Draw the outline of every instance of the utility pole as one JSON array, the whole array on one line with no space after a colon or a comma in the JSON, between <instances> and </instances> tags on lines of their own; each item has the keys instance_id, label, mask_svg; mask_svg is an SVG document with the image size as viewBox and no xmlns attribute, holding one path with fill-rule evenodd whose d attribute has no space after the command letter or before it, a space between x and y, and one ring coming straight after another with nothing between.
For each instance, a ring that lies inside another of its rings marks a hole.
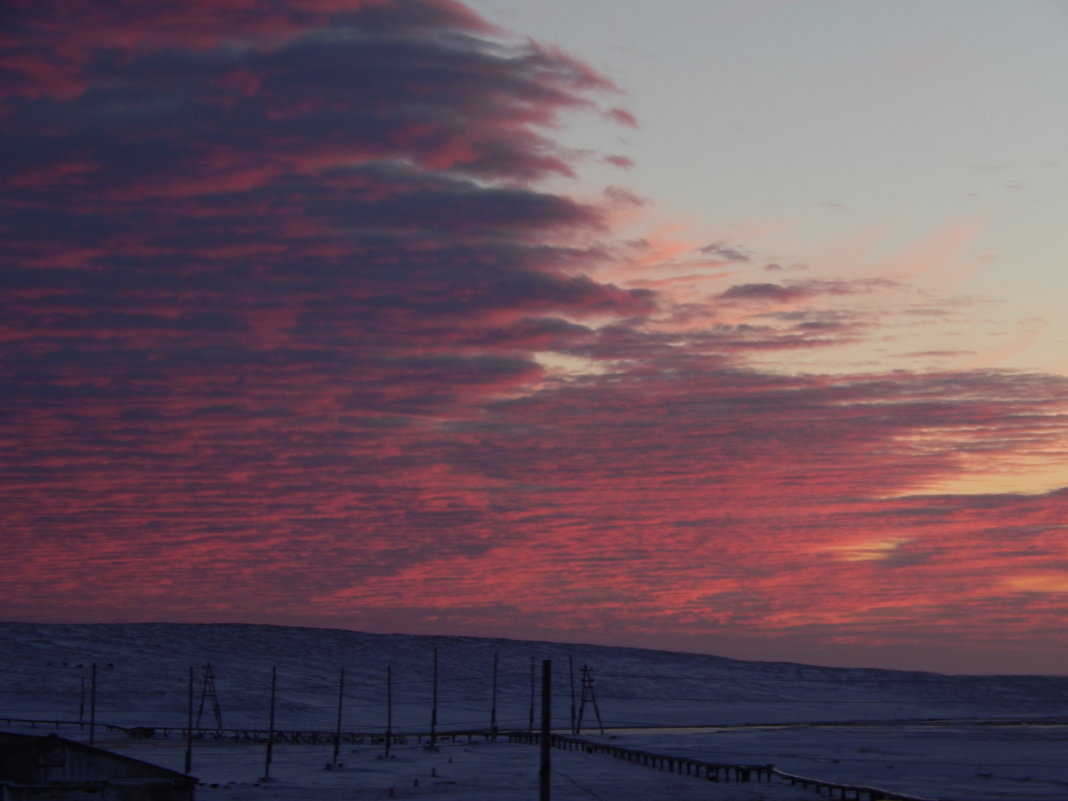
<instances>
[{"instance_id":1,"label":"utility pole","mask_svg":"<svg viewBox=\"0 0 1068 801\"><path fill-rule=\"evenodd\" d=\"M390 663L387 667L387 680L386 684L387 706L387 718L385 738L385 750L384 755L386 759L390 758L390 749L393 736L392 729L392 666Z\"/></svg>"},{"instance_id":2,"label":"utility pole","mask_svg":"<svg viewBox=\"0 0 1068 801\"><path fill-rule=\"evenodd\" d=\"M436 734L438 710L438 648L434 646L433 651L432 684L432 703L430 733L429 749L436 749Z\"/></svg>"},{"instance_id":3,"label":"utility pole","mask_svg":"<svg viewBox=\"0 0 1068 801\"><path fill-rule=\"evenodd\" d=\"M535 689L535 659L533 655L531 657L530 684L530 700L528 722L528 734L532 734L534 730Z\"/></svg>"},{"instance_id":4,"label":"utility pole","mask_svg":"<svg viewBox=\"0 0 1068 801\"><path fill-rule=\"evenodd\" d=\"M268 739L266 749L264 780L270 779L270 769L273 757L273 745L275 737L275 721L276 687L277 669L275 665L272 669L270 699L269 726Z\"/></svg>"},{"instance_id":5,"label":"utility pole","mask_svg":"<svg viewBox=\"0 0 1068 801\"><path fill-rule=\"evenodd\" d=\"M340 668L337 710L336 724L334 738L332 764L338 767L340 748L342 720L342 714L345 680L345 669L343 663Z\"/></svg>"},{"instance_id":6,"label":"utility pole","mask_svg":"<svg viewBox=\"0 0 1068 801\"><path fill-rule=\"evenodd\" d=\"M97 667L96 663L92 663L91 668L90 695L90 722L89 745L93 746L95 742L96 708L97 682Z\"/></svg>"},{"instance_id":7,"label":"utility pole","mask_svg":"<svg viewBox=\"0 0 1068 801\"><path fill-rule=\"evenodd\" d=\"M539 801L550 801L551 789L550 783L551 777L551 694L552 660L543 660L542 667L541 729L540 753L539 788Z\"/></svg>"},{"instance_id":8,"label":"utility pole","mask_svg":"<svg viewBox=\"0 0 1068 801\"><path fill-rule=\"evenodd\" d=\"M497 705L498 683L498 652L494 651L493 658L492 689L490 717L490 728L491 740L495 741L497 736Z\"/></svg>"},{"instance_id":9,"label":"utility pole","mask_svg":"<svg viewBox=\"0 0 1068 801\"><path fill-rule=\"evenodd\" d=\"M570 696L570 732L577 734L578 730L576 726L576 701L575 682L574 661L572 656L568 656L569 668Z\"/></svg>"},{"instance_id":10,"label":"utility pole","mask_svg":"<svg viewBox=\"0 0 1068 801\"><path fill-rule=\"evenodd\" d=\"M192 769L193 709L194 687L194 668L189 665L188 674L187 717L185 761L185 774L190 776Z\"/></svg>"}]
</instances>

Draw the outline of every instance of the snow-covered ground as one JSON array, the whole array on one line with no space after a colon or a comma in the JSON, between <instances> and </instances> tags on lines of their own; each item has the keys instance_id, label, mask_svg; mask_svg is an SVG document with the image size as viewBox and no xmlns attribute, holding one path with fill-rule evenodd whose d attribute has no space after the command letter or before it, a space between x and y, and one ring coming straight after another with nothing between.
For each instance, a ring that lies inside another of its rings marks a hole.
<instances>
[{"instance_id":1,"label":"snow-covered ground","mask_svg":"<svg viewBox=\"0 0 1068 801\"><path fill-rule=\"evenodd\" d=\"M194 751L194 773L204 782L197 790L198 801L332 801L343 799L431 799L443 797L452 801L531 801L538 798L539 749L505 742L468 744L441 744L435 752L414 744L394 748L391 760L382 759L381 748L361 747L344 749L342 769L325 769L332 755L331 747L275 746L269 781L263 782L265 747L227 744L202 747ZM710 801L795 801L816 796L786 786L750 783L714 784L697 778L665 773L605 757L553 750L552 793L553 801L660 801L701 798ZM113 750L182 771L183 749L174 744L114 742L104 744Z\"/></svg>"},{"instance_id":2,"label":"snow-covered ground","mask_svg":"<svg viewBox=\"0 0 1068 801\"><path fill-rule=\"evenodd\" d=\"M593 668L593 688L607 733L586 727L583 737L633 748L721 763L772 763L780 770L831 781L875 786L923 797L975 801L1068 799L1068 678L1028 676L974 677L738 661L705 655L504 640L390 635L266 626L157 624L71 625L4 623L0 625L0 718L88 721L92 664L96 666L96 721L118 726L185 727L190 667L194 668L194 708L199 713L205 664L211 664L225 728L268 728L271 668L277 668L276 729L333 731L337 715L339 667L345 665L342 729L368 735L363 742L343 746L340 769L329 769L331 744L274 746L270 782L263 782L266 750L262 744L195 743L192 772L204 781L197 798L224 801L356 798L530 799L537 797L538 748L499 740L445 738L431 751L416 739L431 727L433 651L438 653L437 733L488 728L493 712L493 664L497 663L496 719L500 729L526 729L530 723L532 664L539 688L542 660L552 660L554 727L566 732L572 715L572 686L580 707L582 665ZM605 755L554 750L553 798L637 800L816 799L816 793L778 784L719 784L630 764ZM102 727L96 730L96 744L181 771L186 747L181 740L134 740ZM385 758L382 745L371 740L385 730L387 665L392 676L393 730L409 738ZM57 733L84 741L88 728L61 722ZM52 728L2 721L2 729L43 733ZM200 717L204 729L215 726L210 702ZM586 703L584 720L597 723L592 704Z\"/></svg>"}]
</instances>

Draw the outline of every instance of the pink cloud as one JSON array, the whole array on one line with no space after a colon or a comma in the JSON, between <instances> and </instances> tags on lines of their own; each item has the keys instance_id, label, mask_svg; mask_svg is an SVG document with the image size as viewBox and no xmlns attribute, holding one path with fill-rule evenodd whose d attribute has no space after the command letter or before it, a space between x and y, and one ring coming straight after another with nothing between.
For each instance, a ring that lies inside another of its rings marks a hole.
<instances>
[{"instance_id":1,"label":"pink cloud","mask_svg":"<svg viewBox=\"0 0 1068 801\"><path fill-rule=\"evenodd\" d=\"M604 113L605 117L625 126L635 128L639 128L637 120L634 115L625 109L616 107L609 110Z\"/></svg>"},{"instance_id":2,"label":"pink cloud","mask_svg":"<svg viewBox=\"0 0 1068 801\"><path fill-rule=\"evenodd\" d=\"M751 354L820 348L886 334L871 309L899 287L884 281L742 280L756 254L732 240L699 247L668 225L640 241L618 242L615 221L648 205L625 187L608 187L599 208L545 188L540 179L572 172L572 156L549 136L564 110L601 107L617 90L587 65L553 48L494 38L497 30L454 2L147 3L119 11L98 3L16 6L6 69L21 78L5 96L5 252L0 459L7 556L21 568L0 578L0 608L7 617L163 618L274 621L298 618L375 628L402 619L455 632L615 632L628 638L720 635L901 644L964 629L977 638L1061 631L1066 598L1058 571L1064 495L932 495L928 488L984 465L1064 453L1067 386L1060 377L992 371L793 374L754 368ZM933 259L961 238L946 234L920 250ZM605 114L628 126L634 119L615 107Z\"/></svg>"}]
</instances>

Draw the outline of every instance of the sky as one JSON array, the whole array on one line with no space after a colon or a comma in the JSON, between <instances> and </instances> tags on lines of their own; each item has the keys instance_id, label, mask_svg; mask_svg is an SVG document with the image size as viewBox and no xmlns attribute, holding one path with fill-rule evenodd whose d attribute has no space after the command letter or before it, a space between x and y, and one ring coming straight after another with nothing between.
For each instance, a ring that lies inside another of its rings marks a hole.
<instances>
[{"instance_id":1,"label":"sky","mask_svg":"<svg viewBox=\"0 0 1068 801\"><path fill-rule=\"evenodd\" d=\"M674 0L668 5L625 0L229 0L197 5L171 0L12 0L0 12L0 304L0 504L6 569L0 577L0 618L12 620L253 622L658 647L744 658L964 672L1068 673L1068 321L1060 309L1066 286L1068 4L1063 2Z\"/></svg>"}]
</instances>

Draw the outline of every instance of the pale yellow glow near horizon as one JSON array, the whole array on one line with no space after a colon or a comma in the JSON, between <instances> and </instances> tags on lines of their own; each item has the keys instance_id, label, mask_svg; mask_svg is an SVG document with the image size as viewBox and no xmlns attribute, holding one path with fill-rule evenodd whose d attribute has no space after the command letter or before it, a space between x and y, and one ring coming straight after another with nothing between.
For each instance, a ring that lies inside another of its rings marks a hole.
<instances>
[{"instance_id":1,"label":"pale yellow glow near horizon","mask_svg":"<svg viewBox=\"0 0 1068 801\"><path fill-rule=\"evenodd\" d=\"M998 494L1041 495L1068 487L1068 478L1063 464L1057 465L1050 465L1043 468L1034 468L1026 472L1009 475L1003 473L963 475L927 484L920 490L915 490L902 494L949 495L975 495Z\"/></svg>"},{"instance_id":2,"label":"pale yellow glow near horizon","mask_svg":"<svg viewBox=\"0 0 1068 801\"><path fill-rule=\"evenodd\" d=\"M1068 457L1068 442L1046 444L1041 450L993 455L981 454L961 458L962 469L957 473L940 478L934 478L918 487L914 487L897 494L901 496L920 494L948 494L955 495L1010 494L1040 495L1068 487L1068 472L1065 468L1065 462Z\"/></svg>"}]
</instances>

